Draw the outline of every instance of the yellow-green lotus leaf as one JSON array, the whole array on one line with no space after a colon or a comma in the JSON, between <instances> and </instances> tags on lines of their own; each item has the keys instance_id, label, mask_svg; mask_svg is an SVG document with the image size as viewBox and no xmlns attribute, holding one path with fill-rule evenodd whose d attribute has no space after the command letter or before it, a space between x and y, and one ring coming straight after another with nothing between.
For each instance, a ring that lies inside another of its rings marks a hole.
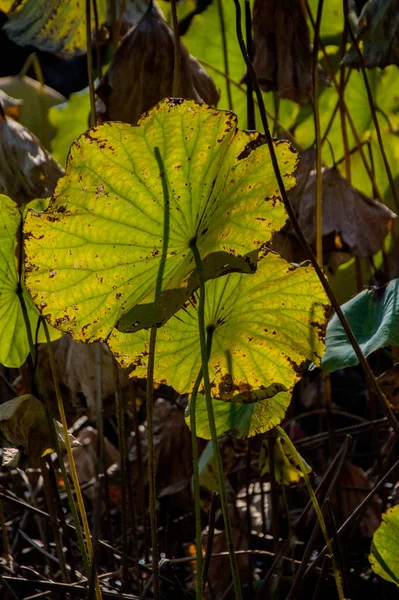
<instances>
[{"instance_id":1,"label":"yellow-green lotus leaf","mask_svg":"<svg viewBox=\"0 0 399 600\"><path fill-rule=\"evenodd\" d=\"M374 534L371 546L371 553L369 558L373 571L385 579L399 586L399 506L397 505L387 510L382 516L382 523Z\"/></svg>"},{"instance_id":2,"label":"yellow-green lotus leaf","mask_svg":"<svg viewBox=\"0 0 399 600\"><path fill-rule=\"evenodd\" d=\"M21 213L16 203L7 196L0 194L0 364L9 367L18 368L24 363L30 351L27 332L18 292L20 277L20 259L19 255L20 239ZM28 294L22 281L21 288L27 311L33 340L35 340L37 326L39 317L39 313ZM54 340L62 334L51 328L51 336ZM42 333L37 341L44 341Z\"/></svg>"},{"instance_id":3,"label":"yellow-green lotus leaf","mask_svg":"<svg viewBox=\"0 0 399 600\"><path fill-rule=\"evenodd\" d=\"M324 351L327 300L321 284L312 266L296 267L269 251L259 262L257 270L253 275L235 273L206 282L205 324L208 331L212 331L212 348L209 362L212 397L227 401L232 400L247 403L272 397L279 392L290 390L299 378L305 360L312 360L319 364ZM157 380L166 382L182 393L191 391L201 366L197 308L199 299L196 293L189 302L158 331L155 358L155 376ZM146 377L149 336L149 331L140 331L133 334L113 333L108 340L109 346L122 365L131 369L133 376Z\"/></svg>"},{"instance_id":4,"label":"yellow-green lotus leaf","mask_svg":"<svg viewBox=\"0 0 399 600\"><path fill-rule=\"evenodd\" d=\"M218 437L230 432L235 434L239 438L248 438L268 431L280 424L284 417L292 396L289 392L280 392L273 397L247 404L235 402L229 402L213 399L213 408L216 431ZM197 394L196 401L196 431L197 437L211 439L211 435L206 400L202 394ZM191 401L186 410L186 423L190 428L190 419Z\"/></svg>"},{"instance_id":5,"label":"yellow-green lotus leaf","mask_svg":"<svg viewBox=\"0 0 399 600\"><path fill-rule=\"evenodd\" d=\"M206 265L214 258L219 270L209 268L209 277L231 270L255 271L256 252L286 222L287 214L280 199L267 145L263 134L238 130L236 116L230 112L218 111L191 101L165 99L141 118L136 126L110 122L88 130L73 144L69 155L65 177L60 180L48 210L41 214L32 212L27 215L25 225L26 279L27 287L37 305L53 325L69 333L78 341L94 341L107 338L120 317L138 305L153 302L164 237L167 241L167 254L162 287L166 295L172 290L184 290L183 299L172 294L163 322L191 295L195 267L190 245L194 239ZM296 157L288 143L279 141L274 144L286 187L293 186ZM224 253L222 262L217 258Z\"/></svg>"}]
</instances>

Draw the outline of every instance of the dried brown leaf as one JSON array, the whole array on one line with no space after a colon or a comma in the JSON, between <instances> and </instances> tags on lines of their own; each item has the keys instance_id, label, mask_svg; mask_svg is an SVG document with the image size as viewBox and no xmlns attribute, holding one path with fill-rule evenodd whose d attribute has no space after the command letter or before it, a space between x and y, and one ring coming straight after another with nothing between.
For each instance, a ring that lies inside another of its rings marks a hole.
<instances>
[{"instance_id":1,"label":"dried brown leaf","mask_svg":"<svg viewBox=\"0 0 399 600\"><path fill-rule=\"evenodd\" d=\"M22 450L29 463L36 467L39 466L41 457L54 451L54 447L51 431L49 426L45 408L41 402L31 394L27 394L15 398L0 405L0 446L6 448L17 448ZM61 425L55 420L56 430L59 437L59 441L61 449L65 449L65 442ZM79 442L69 434L70 441L73 446L79 445Z\"/></svg>"},{"instance_id":2,"label":"dried brown leaf","mask_svg":"<svg viewBox=\"0 0 399 600\"><path fill-rule=\"evenodd\" d=\"M63 169L41 145L39 140L27 129L9 117L0 118L0 192L9 196L20 205L26 203L35 198L45 198L51 196L58 180L64 173Z\"/></svg>"},{"instance_id":3,"label":"dried brown leaf","mask_svg":"<svg viewBox=\"0 0 399 600\"><path fill-rule=\"evenodd\" d=\"M362 51L364 61L366 68L383 67L392 64L399 65L399 0L369 0L364 6L357 21L357 25L356 38L358 42L363 42ZM361 63L357 49L353 45L343 58L343 64L356 68L361 68Z\"/></svg>"},{"instance_id":4,"label":"dried brown leaf","mask_svg":"<svg viewBox=\"0 0 399 600\"><path fill-rule=\"evenodd\" d=\"M48 110L53 106L58 105L66 101L65 97L51 87L41 84L37 81L29 77L17 75L0 78L0 90L21 101L20 118L21 123L30 131L39 138L44 147L49 149L51 140L55 131L48 118Z\"/></svg>"},{"instance_id":5,"label":"dried brown leaf","mask_svg":"<svg viewBox=\"0 0 399 600\"><path fill-rule=\"evenodd\" d=\"M342 518L344 521L348 518L364 499L372 487L367 473L360 468L349 461L346 461L341 472L339 479L340 492L338 498ZM378 495L374 495L368 503L359 525L359 532L362 537L371 538L381 521L381 507L382 503L381 499Z\"/></svg>"},{"instance_id":6,"label":"dried brown leaf","mask_svg":"<svg viewBox=\"0 0 399 600\"><path fill-rule=\"evenodd\" d=\"M6 115L16 120L19 120L21 112L21 105L23 104L23 100L14 98L10 96L5 92L0 89L0 103L3 110Z\"/></svg>"},{"instance_id":7,"label":"dried brown leaf","mask_svg":"<svg viewBox=\"0 0 399 600\"><path fill-rule=\"evenodd\" d=\"M98 111L104 120L118 120L133 124L137 122L141 114L147 111L164 98L173 95L174 51L174 32L160 16L156 10L152 8L146 12L138 24L127 33L117 51L107 72L96 90L101 101L97 105ZM219 99L219 93L210 77L194 57L189 54L185 47L181 43L181 82L179 96L216 106Z\"/></svg>"},{"instance_id":8,"label":"dried brown leaf","mask_svg":"<svg viewBox=\"0 0 399 600\"><path fill-rule=\"evenodd\" d=\"M381 203L353 188L350 184L340 173L336 167L322 169L322 229L324 262L329 264L333 269L348 260L353 256L364 257L372 256L381 250L384 241L391 228L396 215ZM290 194L290 198L298 217L298 221L309 242L314 246L316 238L316 172L311 170L304 186L300 174L298 178L298 184Z\"/></svg>"},{"instance_id":9,"label":"dried brown leaf","mask_svg":"<svg viewBox=\"0 0 399 600\"><path fill-rule=\"evenodd\" d=\"M281 98L287 98L299 103L309 101L312 95L312 53L307 22L305 16L302 2L298 0L255 0L253 18L253 40L254 58L253 62L261 87L266 91L277 91ZM320 71L319 76L320 83L328 83L328 79Z\"/></svg>"}]
</instances>

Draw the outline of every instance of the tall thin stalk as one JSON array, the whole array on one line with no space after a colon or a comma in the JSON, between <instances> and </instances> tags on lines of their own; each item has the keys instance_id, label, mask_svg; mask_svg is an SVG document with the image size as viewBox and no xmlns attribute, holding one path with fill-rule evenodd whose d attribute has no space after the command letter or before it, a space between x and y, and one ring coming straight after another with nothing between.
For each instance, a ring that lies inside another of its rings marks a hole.
<instances>
[{"instance_id":1,"label":"tall thin stalk","mask_svg":"<svg viewBox=\"0 0 399 600\"><path fill-rule=\"evenodd\" d=\"M95 97L94 83L93 64L92 47L91 32L91 0L86 0L86 38L87 60L87 67L89 88L90 102L90 126L95 125L97 120L96 114Z\"/></svg>"},{"instance_id":2,"label":"tall thin stalk","mask_svg":"<svg viewBox=\"0 0 399 600\"><path fill-rule=\"evenodd\" d=\"M224 65L224 69L226 77L226 88L228 103L229 110L233 110L233 104L231 88L231 84L229 76L230 71L229 66L229 59L227 41L226 28L224 12L222 2L222 0L217 0L217 4L220 26L222 42L223 57Z\"/></svg>"},{"instance_id":3,"label":"tall thin stalk","mask_svg":"<svg viewBox=\"0 0 399 600\"><path fill-rule=\"evenodd\" d=\"M173 84L173 97L180 97L181 79L181 54L180 45L179 26L178 21L176 4L176 0L171 0L171 8L173 25L174 37L174 61Z\"/></svg>"},{"instance_id":4,"label":"tall thin stalk","mask_svg":"<svg viewBox=\"0 0 399 600\"><path fill-rule=\"evenodd\" d=\"M215 458L221 503L225 527L226 542L229 554L234 589L236 600L242 600L242 593L236 558L234 550L232 531L229 515L227 498L224 480L223 466L219 449L211 393L208 363L207 334L205 326L205 285L203 273L203 265L195 240L190 247L194 258L199 280L199 287L198 322L201 353L201 360L204 386L207 410L212 442L213 454Z\"/></svg>"},{"instance_id":5,"label":"tall thin stalk","mask_svg":"<svg viewBox=\"0 0 399 600\"><path fill-rule=\"evenodd\" d=\"M306 465L301 456L297 451L294 445L286 432L278 425L277 430L286 442L289 450L295 458L302 472L308 492L320 526L329 553L331 558L338 595L340 600L344 600L344 595L341 576L336 561L333 549L327 530L324 518L318 501L315 493L310 483L307 471Z\"/></svg>"},{"instance_id":6,"label":"tall thin stalk","mask_svg":"<svg viewBox=\"0 0 399 600\"><path fill-rule=\"evenodd\" d=\"M316 255L319 265L323 267L323 250L322 241L323 237L322 226L322 153L321 142L320 119L318 100L318 44L321 21L323 5L323 0L319 0L316 20L314 40L313 51L312 89L313 93L312 104L313 106L316 144Z\"/></svg>"},{"instance_id":7,"label":"tall thin stalk","mask_svg":"<svg viewBox=\"0 0 399 600\"><path fill-rule=\"evenodd\" d=\"M151 328L147 369L146 398L147 421L148 437L148 475L152 552L153 580L154 596L155 600L159 600L160 595L159 580L158 551L156 499L155 464L155 456L153 438L154 433L153 428L153 399L154 377L155 353L157 330L156 323ZM170 220L169 208L170 202L169 191L163 161L158 147L154 147L154 153L159 167L163 190L164 204L164 224L162 252L156 282L154 305L155 320L157 318L167 254L169 240Z\"/></svg>"}]
</instances>

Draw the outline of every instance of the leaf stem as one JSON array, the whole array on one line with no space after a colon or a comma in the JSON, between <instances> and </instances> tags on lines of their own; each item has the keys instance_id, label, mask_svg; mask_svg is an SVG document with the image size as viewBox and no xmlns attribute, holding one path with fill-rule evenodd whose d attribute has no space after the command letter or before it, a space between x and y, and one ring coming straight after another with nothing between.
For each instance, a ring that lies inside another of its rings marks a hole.
<instances>
[{"instance_id":1,"label":"leaf stem","mask_svg":"<svg viewBox=\"0 0 399 600\"><path fill-rule=\"evenodd\" d=\"M41 319L45 335L50 368L53 379L58 409L60 416L66 448L70 471L75 490L77 502L85 536L86 541L87 551L83 543L84 552L82 557L85 563L88 578L90 581L91 569L90 564L93 558L93 552L90 531L79 481L69 436L68 427L57 375L53 349L50 338L48 327L45 319ZM64 462L61 455L60 460L60 465L65 484L65 487L70 501L71 513L74 505L73 497L70 488L68 494L68 475L65 468ZM95 580L96 598L101 600L102 596L98 581L97 574L95 574ZM78 538L78 542L81 534L79 518L77 518L76 525L79 524L76 528ZM82 550L82 541L80 540L81 552ZM55 437L58 443L57 434Z\"/></svg>"},{"instance_id":2,"label":"leaf stem","mask_svg":"<svg viewBox=\"0 0 399 600\"><path fill-rule=\"evenodd\" d=\"M88 78L90 97L90 105L91 109L90 114L90 126L96 125L97 120L96 113L93 68L92 44L91 35L91 0L86 0L86 36L87 58L87 66Z\"/></svg>"},{"instance_id":3,"label":"leaf stem","mask_svg":"<svg viewBox=\"0 0 399 600\"><path fill-rule=\"evenodd\" d=\"M147 372L146 397L147 423L148 435L148 472L149 494L152 551L153 583L154 596L155 600L160 600L158 553L156 499L155 460L153 437L153 397L155 354L157 327L155 323L151 328ZM163 161L158 147L154 147L154 152L160 171L160 176L162 183L164 202L164 219L162 252L156 282L154 306L156 316L158 313L159 301L161 294L169 240L170 220L169 208L170 202L169 191Z\"/></svg>"},{"instance_id":4,"label":"leaf stem","mask_svg":"<svg viewBox=\"0 0 399 600\"><path fill-rule=\"evenodd\" d=\"M229 515L227 498L224 480L223 466L219 449L212 402L210 384L208 362L208 357L205 322L205 285L203 273L203 265L195 240L190 246L195 262L199 280L199 288L200 292L198 310L198 321L201 352L201 357L206 403L212 442L213 454L215 458L221 503L225 527L226 542L229 554L233 582L236 600L242 600L242 593L236 558L233 543L232 530Z\"/></svg>"},{"instance_id":5,"label":"leaf stem","mask_svg":"<svg viewBox=\"0 0 399 600\"><path fill-rule=\"evenodd\" d=\"M301 456L296 449L290 438L283 428L279 426L277 428L278 433L283 437L291 453L295 457L302 472L306 486L322 532L326 543L327 548L331 558L334 574L338 595L340 600L344 600L344 595L341 576L337 565L332 545L327 530L325 521L318 501L309 479L306 466Z\"/></svg>"},{"instance_id":6,"label":"leaf stem","mask_svg":"<svg viewBox=\"0 0 399 600\"><path fill-rule=\"evenodd\" d=\"M223 56L224 64L224 69L226 77L226 88L228 100L228 104L229 110L233 110L233 103L232 99L231 86L229 74L229 61L227 41L225 22L222 0L217 0L217 4L219 17L220 26L222 41Z\"/></svg>"},{"instance_id":7,"label":"leaf stem","mask_svg":"<svg viewBox=\"0 0 399 600\"><path fill-rule=\"evenodd\" d=\"M203 564L202 541L201 511L200 500L200 489L199 462L196 427L196 400L199 387L202 380L202 369L201 369L195 382L191 395L189 408L192 451L193 471L193 489L195 509L195 530L196 534L195 538L196 552L197 575L196 588L196 594L197 600L201 600L203 596Z\"/></svg>"},{"instance_id":8,"label":"leaf stem","mask_svg":"<svg viewBox=\"0 0 399 600\"><path fill-rule=\"evenodd\" d=\"M323 267L323 246L322 215L322 151L321 142L320 119L318 100L318 44L321 21L323 5L323 0L319 0L316 21L314 36L313 55L313 71L312 76L313 106L316 146L316 255L319 265Z\"/></svg>"},{"instance_id":9,"label":"leaf stem","mask_svg":"<svg viewBox=\"0 0 399 600\"><path fill-rule=\"evenodd\" d=\"M193 463L193 487L195 507L196 546L197 580L197 599L202 598L205 586L205 578L204 580L205 567L203 564L202 539L201 511L200 498L200 488L199 465L196 425L196 400L199 387L203 377L203 371L201 367L196 380L191 395L189 407L190 425ZM207 352L208 360L210 355L212 342L212 333L210 330L207 337Z\"/></svg>"},{"instance_id":10,"label":"leaf stem","mask_svg":"<svg viewBox=\"0 0 399 600\"><path fill-rule=\"evenodd\" d=\"M180 44L179 27L177 15L176 0L171 0L171 8L173 25L174 37L174 62L173 85L173 95L176 99L176 97L180 97L181 93L181 53Z\"/></svg>"}]
</instances>

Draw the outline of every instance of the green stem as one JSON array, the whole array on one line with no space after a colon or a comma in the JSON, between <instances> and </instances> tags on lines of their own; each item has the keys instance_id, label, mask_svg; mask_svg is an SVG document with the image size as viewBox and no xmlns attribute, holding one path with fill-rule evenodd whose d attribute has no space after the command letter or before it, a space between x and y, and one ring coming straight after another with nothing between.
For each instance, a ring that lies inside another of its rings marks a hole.
<instances>
[{"instance_id":1,"label":"green stem","mask_svg":"<svg viewBox=\"0 0 399 600\"><path fill-rule=\"evenodd\" d=\"M181 93L180 91L181 83L181 57L180 44L179 27L177 15L176 0L171 0L171 8L173 24L174 38L174 62L173 85L173 97L180 97Z\"/></svg>"},{"instance_id":2,"label":"green stem","mask_svg":"<svg viewBox=\"0 0 399 600\"><path fill-rule=\"evenodd\" d=\"M196 427L196 399L199 387L202 380L202 368L196 379L190 400L190 422L193 468L193 488L195 508L195 524L196 538L195 536L196 550L197 578L196 585L196 594L197 600L201 600L203 596L203 564L202 541L201 511L200 500L200 489L199 462Z\"/></svg>"},{"instance_id":3,"label":"green stem","mask_svg":"<svg viewBox=\"0 0 399 600\"><path fill-rule=\"evenodd\" d=\"M86 35L87 57L87 64L88 78L90 97L90 126L96 125L97 120L96 113L94 84L93 67L92 47L91 32L91 0L86 0Z\"/></svg>"},{"instance_id":4,"label":"green stem","mask_svg":"<svg viewBox=\"0 0 399 600\"><path fill-rule=\"evenodd\" d=\"M309 495L319 523L332 563L338 595L340 600L344 600L345 597L343 589L341 576L337 565L333 549L327 530L325 521L318 501L309 479L307 472L307 468L300 454L299 454L291 440L285 431L279 425L277 428L278 433L282 436L286 443L289 450L295 458L302 472Z\"/></svg>"},{"instance_id":5,"label":"green stem","mask_svg":"<svg viewBox=\"0 0 399 600\"><path fill-rule=\"evenodd\" d=\"M150 339L147 372L146 397L147 426L148 436L148 473L149 495L149 507L151 535L152 555L153 583L153 592L155 600L159 600L160 596L159 581L158 549L157 528L156 497L155 464L155 456L153 438L153 390L156 340L157 329L155 325L151 328Z\"/></svg>"},{"instance_id":6,"label":"green stem","mask_svg":"<svg viewBox=\"0 0 399 600\"><path fill-rule=\"evenodd\" d=\"M155 456L153 440L153 393L156 339L157 331L156 321L158 314L159 302L162 290L162 285L166 261L169 240L170 220L169 208L170 202L169 192L164 165L159 148L155 146L154 153L159 167L162 184L164 200L164 222L163 241L161 258L157 275L154 304L154 318L155 322L151 329L147 370L146 399L148 442L148 473L150 516L152 551L153 581L154 600L159 600L160 596L159 581L158 551L157 528L156 499L155 464Z\"/></svg>"},{"instance_id":7,"label":"green stem","mask_svg":"<svg viewBox=\"0 0 399 600\"><path fill-rule=\"evenodd\" d=\"M195 507L196 549L197 579L197 599L201 599L203 595L205 586L204 579L204 571L202 545L201 507L200 502L200 487L199 464L198 450L196 428L196 400L199 387L203 377L203 372L201 368L194 384L190 400L189 408L193 466L193 487ZM209 332L207 339L207 355L209 360L212 341L212 332Z\"/></svg>"},{"instance_id":8,"label":"green stem","mask_svg":"<svg viewBox=\"0 0 399 600\"><path fill-rule=\"evenodd\" d=\"M91 536L81 490L74 460L71 444L69 437L68 427L57 376L54 355L48 328L46 321L42 318L42 323L45 334L51 373L53 378L57 402L57 405L60 416L68 459L71 476L74 485L77 503L86 540L87 551L85 546L79 520L76 513L76 519L78 539L83 556L88 579L90 580L91 572L91 563L93 556ZM71 509L75 505L69 483L68 476L61 453L60 454L60 465ZM101 591L99 586L97 574L95 574L95 580L96 598L101 600L102 596ZM59 450L58 435L55 435L57 446L57 454Z\"/></svg>"},{"instance_id":9,"label":"green stem","mask_svg":"<svg viewBox=\"0 0 399 600\"><path fill-rule=\"evenodd\" d=\"M321 142L320 119L318 100L318 44L323 4L323 0L319 0L315 29L313 52L313 75L312 80L313 86L313 106L316 144L316 255L319 265L323 267L322 224L322 153Z\"/></svg>"},{"instance_id":10,"label":"green stem","mask_svg":"<svg viewBox=\"0 0 399 600\"><path fill-rule=\"evenodd\" d=\"M223 53L224 67L226 78L226 88L228 100L228 104L229 110L233 110L233 103L232 99L231 86L229 74L229 60L226 31L224 15L222 3L222 0L217 0L218 11L221 31Z\"/></svg>"},{"instance_id":11,"label":"green stem","mask_svg":"<svg viewBox=\"0 0 399 600\"><path fill-rule=\"evenodd\" d=\"M207 410L212 442L213 453L216 464L220 496L225 527L226 542L229 555L236 600L242 600L242 593L236 558L234 550L231 525L229 515L227 498L224 480L223 466L219 450L211 394L208 363L207 342L205 323L205 284L203 274L203 264L195 240L190 246L194 258L199 279L199 288L200 292L198 310L198 321L201 352L201 357L204 385Z\"/></svg>"}]
</instances>

